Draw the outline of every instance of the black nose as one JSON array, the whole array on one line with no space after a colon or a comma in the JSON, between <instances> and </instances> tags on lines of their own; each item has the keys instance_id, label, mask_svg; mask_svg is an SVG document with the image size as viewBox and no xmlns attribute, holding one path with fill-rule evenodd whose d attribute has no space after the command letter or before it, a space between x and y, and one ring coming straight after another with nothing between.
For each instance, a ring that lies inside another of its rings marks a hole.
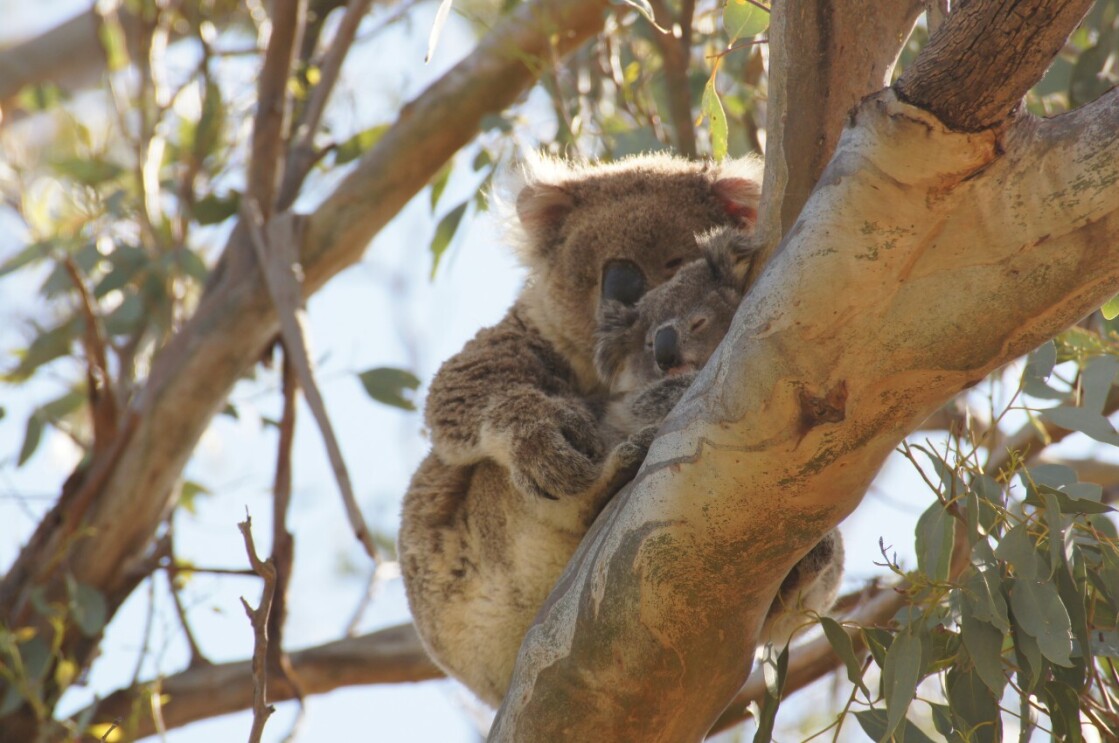
<instances>
[{"instance_id":1,"label":"black nose","mask_svg":"<svg viewBox=\"0 0 1119 743\"><path fill-rule=\"evenodd\" d=\"M680 365L681 361L679 351L678 335L676 329L670 326L666 326L657 330L654 339L654 357L659 368L666 372L675 367Z\"/></svg>"}]
</instances>

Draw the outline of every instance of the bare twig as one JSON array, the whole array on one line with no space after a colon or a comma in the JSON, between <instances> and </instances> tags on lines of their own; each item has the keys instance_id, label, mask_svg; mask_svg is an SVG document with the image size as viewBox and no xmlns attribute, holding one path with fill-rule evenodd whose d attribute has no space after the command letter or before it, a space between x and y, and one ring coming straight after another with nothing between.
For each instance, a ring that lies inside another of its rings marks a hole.
<instances>
[{"instance_id":1,"label":"bare twig","mask_svg":"<svg viewBox=\"0 0 1119 743\"><path fill-rule=\"evenodd\" d=\"M680 153L693 159L697 154L695 126L692 111L691 87L688 73L690 64L692 37L691 29L695 5L692 0L684 0L679 17L674 17L664 0L651 0L657 24L671 30L679 29L679 38L672 33L663 33L655 29L649 33L661 54L670 114L675 135L675 143Z\"/></svg>"},{"instance_id":2,"label":"bare twig","mask_svg":"<svg viewBox=\"0 0 1119 743\"><path fill-rule=\"evenodd\" d=\"M259 205L250 199L246 203L244 219L250 231L254 250L261 266L270 295L278 313L284 347L297 373L308 404L322 433L330 462L340 489L347 515L357 538L373 561L380 562L380 556L357 502L347 468L315 378L305 335L300 279L296 274L297 259L298 227L292 214L288 211L268 221L266 237Z\"/></svg>"},{"instance_id":3,"label":"bare twig","mask_svg":"<svg viewBox=\"0 0 1119 743\"><path fill-rule=\"evenodd\" d=\"M348 6L321 67L320 80L313 90L305 112L294 135L295 141L289 152L277 201L277 210L281 211L288 208L294 201L300 186L318 157L314 145L314 137L320 124L324 110L338 78L344 60L352 44L361 20L368 11L373 0L349 0Z\"/></svg>"},{"instance_id":4,"label":"bare twig","mask_svg":"<svg viewBox=\"0 0 1119 743\"><path fill-rule=\"evenodd\" d=\"M246 513L246 520L237 524L242 534L250 563L253 569L262 579L263 583L260 605L254 611L242 596L241 602L252 625L254 633L254 649L252 661L253 695L253 722L249 739L249 743L259 743L267 719L274 711L274 707L267 703L267 686L268 618L271 610L276 582L276 571L271 559L263 562L257 554L251 531L251 517Z\"/></svg>"},{"instance_id":5,"label":"bare twig","mask_svg":"<svg viewBox=\"0 0 1119 743\"><path fill-rule=\"evenodd\" d=\"M247 178L246 196L256 200L265 215L271 215L278 182L278 171L282 164L281 151L286 132L289 111L288 82L306 14L306 0L273 4L272 30L260 76L257 110L254 122L250 162Z\"/></svg>"},{"instance_id":6,"label":"bare twig","mask_svg":"<svg viewBox=\"0 0 1119 743\"><path fill-rule=\"evenodd\" d=\"M269 636L270 640L268 663L270 671L284 678L295 691L300 704L300 717L303 712L303 692L284 649L283 634L286 617L286 599L291 577L294 560L294 537L287 528L287 517L290 506L292 485L292 468L291 455L295 429L296 401L298 382L289 353L285 350L282 371L282 385L283 407L280 424L275 477L273 491L273 526L272 561L276 569L277 579L272 611L269 618Z\"/></svg>"}]
</instances>

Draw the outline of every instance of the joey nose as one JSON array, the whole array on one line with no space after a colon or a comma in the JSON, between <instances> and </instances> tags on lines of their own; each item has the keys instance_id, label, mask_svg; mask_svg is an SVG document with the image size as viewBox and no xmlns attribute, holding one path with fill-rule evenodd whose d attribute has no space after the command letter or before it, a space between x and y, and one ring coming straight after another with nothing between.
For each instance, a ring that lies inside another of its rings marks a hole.
<instances>
[{"instance_id":1,"label":"joey nose","mask_svg":"<svg viewBox=\"0 0 1119 743\"><path fill-rule=\"evenodd\" d=\"M665 326L658 329L654 337L654 358L660 370L666 372L681 364L679 349L679 339L676 329L670 326Z\"/></svg>"}]
</instances>

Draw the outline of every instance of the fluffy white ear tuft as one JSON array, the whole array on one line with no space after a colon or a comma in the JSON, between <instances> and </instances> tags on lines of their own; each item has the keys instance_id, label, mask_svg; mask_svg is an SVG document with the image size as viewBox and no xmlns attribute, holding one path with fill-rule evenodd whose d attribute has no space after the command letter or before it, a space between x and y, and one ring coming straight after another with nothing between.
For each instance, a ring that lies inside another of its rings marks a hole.
<instances>
[{"instance_id":1,"label":"fluffy white ear tuft","mask_svg":"<svg viewBox=\"0 0 1119 743\"><path fill-rule=\"evenodd\" d=\"M741 227L752 228L756 222L761 193L760 185L757 181L736 177L726 177L718 180L714 183L713 190L727 214L737 219Z\"/></svg>"}]
</instances>

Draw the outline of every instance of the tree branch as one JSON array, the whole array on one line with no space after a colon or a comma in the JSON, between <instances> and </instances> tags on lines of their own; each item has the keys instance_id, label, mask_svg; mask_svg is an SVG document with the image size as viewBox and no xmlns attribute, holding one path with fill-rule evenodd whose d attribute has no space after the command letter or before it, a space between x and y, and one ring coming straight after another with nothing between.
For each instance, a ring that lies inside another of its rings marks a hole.
<instances>
[{"instance_id":1,"label":"tree branch","mask_svg":"<svg viewBox=\"0 0 1119 743\"><path fill-rule=\"evenodd\" d=\"M325 693L346 686L407 683L442 678L444 674L427 656L411 624L395 626L358 637L345 639L290 653L288 657L306 695ZM249 708L252 704L251 661L234 662L194 667L158 680L160 692L169 698L162 706L162 720L167 729L181 727L196 721ZM94 723L130 718L138 700L144 697L153 682L115 692L90 709L77 713L74 718L83 719L88 713ZM277 677L269 680L269 702L276 703L295 698L295 691L283 678ZM136 727L130 733L138 738L153 734L155 730L152 719L145 717L136 721Z\"/></svg>"},{"instance_id":2,"label":"tree branch","mask_svg":"<svg viewBox=\"0 0 1119 743\"><path fill-rule=\"evenodd\" d=\"M900 99L930 112L949 128L960 132L978 132L1006 121L1026 93L1041 77L1070 34L1093 4L1094 0L991 0L986 2L965 2L955 7L914 64L902 74L895 86ZM999 33L990 33L988 29L999 29Z\"/></svg>"},{"instance_id":3,"label":"tree branch","mask_svg":"<svg viewBox=\"0 0 1119 743\"><path fill-rule=\"evenodd\" d=\"M829 160L851 111L863 98L889 84L896 60L922 8L921 0L882 3L870 0L836 3L813 0L790 0L773 5L769 32L770 50L767 114L766 165L758 231L763 248L750 273L756 279L785 233L791 228Z\"/></svg>"},{"instance_id":4,"label":"tree branch","mask_svg":"<svg viewBox=\"0 0 1119 743\"><path fill-rule=\"evenodd\" d=\"M273 213L274 201L283 163L281 152L286 139L290 113L288 86L306 15L306 0L272 3L271 33L261 72L247 177L246 195L257 202L265 218Z\"/></svg>"}]
</instances>

